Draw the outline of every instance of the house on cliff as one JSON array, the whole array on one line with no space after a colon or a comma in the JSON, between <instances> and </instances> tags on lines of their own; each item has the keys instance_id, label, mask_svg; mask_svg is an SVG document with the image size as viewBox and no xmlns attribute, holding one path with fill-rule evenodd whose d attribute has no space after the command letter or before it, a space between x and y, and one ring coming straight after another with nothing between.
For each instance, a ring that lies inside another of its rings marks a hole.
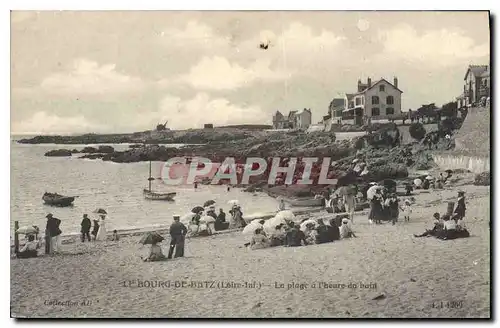
<instances>
[{"instance_id":1,"label":"house on cliff","mask_svg":"<svg viewBox=\"0 0 500 328\"><path fill-rule=\"evenodd\" d=\"M349 93L345 94L344 99L345 107L342 112L342 124L348 124L363 125L370 121L373 122L393 119L401 116L401 100L403 91L398 88L398 80L395 76L392 84L384 78L372 83L371 77L367 79L367 83L363 83L358 79L357 93Z\"/></svg>"},{"instance_id":2,"label":"house on cliff","mask_svg":"<svg viewBox=\"0 0 500 328\"><path fill-rule=\"evenodd\" d=\"M464 77L464 81L463 92L457 99L459 109L460 108L465 107L469 107L480 104L482 98L486 98L490 97L490 69L489 65L469 65Z\"/></svg>"},{"instance_id":3,"label":"house on cliff","mask_svg":"<svg viewBox=\"0 0 500 328\"><path fill-rule=\"evenodd\" d=\"M312 113L310 109L304 108L305 109L290 111L288 116L284 116L279 110L273 116L273 129L294 129L307 130L311 124L312 120Z\"/></svg>"}]
</instances>

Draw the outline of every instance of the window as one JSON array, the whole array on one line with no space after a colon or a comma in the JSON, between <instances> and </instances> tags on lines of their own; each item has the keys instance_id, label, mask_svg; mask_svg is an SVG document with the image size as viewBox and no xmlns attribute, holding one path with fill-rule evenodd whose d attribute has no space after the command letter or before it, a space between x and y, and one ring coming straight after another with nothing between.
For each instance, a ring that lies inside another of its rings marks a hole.
<instances>
[{"instance_id":1,"label":"window","mask_svg":"<svg viewBox=\"0 0 500 328\"><path fill-rule=\"evenodd\" d=\"M372 96L372 104L379 104L379 97L377 96Z\"/></svg>"},{"instance_id":2,"label":"window","mask_svg":"<svg viewBox=\"0 0 500 328\"><path fill-rule=\"evenodd\" d=\"M389 106L386 110L386 115L394 115L394 108L390 107Z\"/></svg>"},{"instance_id":3,"label":"window","mask_svg":"<svg viewBox=\"0 0 500 328\"><path fill-rule=\"evenodd\" d=\"M378 108L372 108L372 116L379 116L380 114L380 109Z\"/></svg>"},{"instance_id":4,"label":"window","mask_svg":"<svg viewBox=\"0 0 500 328\"><path fill-rule=\"evenodd\" d=\"M355 100L356 106L361 105L361 98L356 98Z\"/></svg>"},{"instance_id":5,"label":"window","mask_svg":"<svg viewBox=\"0 0 500 328\"><path fill-rule=\"evenodd\" d=\"M380 85L379 87L379 91L382 92L386 91L385 90L385 85Z\"/></svg>"},{"instance_id":6,"label":"window","mask_svg":"<svg viewBox=\"0 0 500 328\"><path fill-rule=\"evenodd\" d=\"M395 104L394 103L394 99L393 96L387 96L386 100L386 104L391 105Z\"/></svg>"}]
</instances>

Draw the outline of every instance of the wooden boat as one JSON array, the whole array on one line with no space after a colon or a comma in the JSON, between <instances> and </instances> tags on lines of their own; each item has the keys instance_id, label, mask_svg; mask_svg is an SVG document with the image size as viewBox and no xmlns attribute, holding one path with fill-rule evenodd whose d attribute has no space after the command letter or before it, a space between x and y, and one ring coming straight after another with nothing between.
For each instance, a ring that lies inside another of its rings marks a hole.
<instances>
[{"instance_id":1,"label":"wooden boat","mask_svg":"<svg viewBox=\"0 0 500 328\"><path fill-rule=\"evenodd\" d=\"M151 183L154 179L151 175L151 162L150 160L149 167L149 179L148 177L149 184L149 188L147 189L143 189L143 194L145 198L145 199L152 200L175 201L174 200L175 195L176 197L176 192L155 192L151 190Z\"/></svg>"},{"instance_id":2,"label":"wooden boat","mask_svg":"<svg viewBox=\"0 0 500 328\"><path fill-rule=\"evenodd\" d=\"M73 201L75 200L75 197L64 196L56 193L51 193L45 192L42 198L45 204L53 206L65 207L73 205Z\"/></svg>"},{"instance_id":3,"label":"wooden boat","mask_svg":"<svg viewBox=\"0 0 500 328\"><path fill-rule=\"evenodd\" d=\"M323 203L321 198L300 198L296 199L285 199L285 202L289 203L291 206L298 207L307 207L322 206Z\"/></svg>"}]
</instances>

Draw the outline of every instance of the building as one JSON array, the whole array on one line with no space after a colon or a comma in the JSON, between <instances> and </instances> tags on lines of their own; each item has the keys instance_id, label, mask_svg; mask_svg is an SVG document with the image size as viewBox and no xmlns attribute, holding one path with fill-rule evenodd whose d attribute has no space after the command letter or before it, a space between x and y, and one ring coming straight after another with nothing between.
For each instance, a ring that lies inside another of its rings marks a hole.
<instances>
[{"instance_id":1,"label":"building","mask_svg":"<svg viewBox=\"0 0 500 328\"><path fill-rule=\"evenodd\" d=\"M487 98L490 97L490 67L487 65L469 65L464 78L463 94L457 98L459 108L464 107L469 107L479 103L483 97Z\"/></svg>"},{"instance_id":2,"label":"building","mask_svg":"<svg viewBox=\"0 0 500 328\"><path fill-rule=\"evenodd\" d=\"M331 118L332 124L340 124L341 122L343 110L346 108L346 99L344 98L334 98L331 102L329 106L329 115Z\"/></svg>"},{"instance_id":3,"label":"building","mask_svg":"<svg viewBox=\"0 0 500 328\"><path fill-rule=\"evenodd\" d=\"M312 120L312 113L310 109L303 108L305 109L299 110L290 111L286 118L279 110L273 116L273 129L296 129L307 130L311 124Z\"/></svg>"},{"instance_id":4,"label":"building","mask_svg":"<svg viewBox=\"0 0 500 328\"><path fill-rule=\"evenodd\" d=\"M346 107L342 112L342 123L349 124L363 125L370 121L386 120L396 118L401 116L401 97L403 92L398 87L398 80L395 76L392 84L383 78L373 83L370 77L367 79L367 83L365 84L358 80L357 92L345 94L344 101Z\"/></svg>"}]
</instances>

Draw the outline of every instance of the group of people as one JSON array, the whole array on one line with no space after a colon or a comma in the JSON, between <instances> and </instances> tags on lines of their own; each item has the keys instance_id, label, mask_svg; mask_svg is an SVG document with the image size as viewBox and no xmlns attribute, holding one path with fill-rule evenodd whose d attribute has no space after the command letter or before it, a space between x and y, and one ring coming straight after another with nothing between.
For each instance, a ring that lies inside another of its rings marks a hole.
<instances>
[{"instance_id":1,"label":"group of people","mask_svg":"<svg viewBox=\"0 0 500 328\"><path fill-rule=\"evenodd\" d=\"M83 218L81 222L81 241L84 242L86 238L89 242L92 240L91 235L92 235L94 241L99 241L107 239L106 220L106 214L99 214L99 219L94 219L93 222L94 223L93 228L91 233L90 231L92 227L91 221L88 217L88 214L83 214ZM119 236L114 229L112 239L114 241L119 241Z\"/></svg>"},{"instance_id":2,"label":"group of people","mask_svg":"<svg viewBox=\"0 0 500 328\"><path fill-rule=\"evenodd\" d=\"M432 228L427 230L421 235L413 235L416 237L422 237L433 236L440 239L446 240L460 238L469 237L470 235L465 226L465 220L464 222L466 208L465 201L465 191L458 191L458 199L456 208L453 211L454 203L448 203L447 211L445 215L440 215L437 211L433 216L434 220Z\"/></svg>"},{"instance_id":3,"label":"group of people","mask_svg":"<svg viewBox=\"0 0 500 328\"><path fill-rule=\"evenodd\" d=\"M164 255L161 246L158 244L162 241L157 239L152 241L149 256L143 260L147 262L153 262L166 260L171 259L173 255L175 257L173 258L184 257L185 238L188 232L188 228L180 221L180 215L173 215L174 222L170 226L169 230L170 238L169 250L167 256Z\"/></svg>"},{"instance_id":4,"label":"group of people","mask_svg":"<svg viewBox=\"0 0 500 328\"><path fill-rule=\"evenodd\" d=\"M290 220L285 224L282 223L276 226L274 231L268 235L263 228L257 228L254 232L250 243L245 244L253 250L277 246L294 247L326 243L341 239L356 237L350 226L350 222L347 218L343 218L340 228L335 219L330 219L329 225L326 225L322 219L318 219L315 224L312 222L306 223L305 229L302 230L300 225ZM262 219L259 223L262 225L266 222ZM305 219L301 221L303 223L309 219Z\"/></svg>"},{"instance_id":5,"label":"group of people","mask_svg":"<svg viewBox=\"0 0 500 328\"><path fill-rule=\"evenodd\" d=\"M400 206L400 200L395 193L387 193L385 196L382 192L383 188L376 188L375 192L370 201L370 210L368 218L370 223L380 224L384 221L391 221L394 226L398 220L400 215L400 211L403 213L405 221L409 221L412 210L411 206L411 202L408 198ZM375 183L372 183L374 187L379 186Z\"/></svg>"},{"instance_id":6,"label":"group of people","mask_svg":"<svg viewBox=\"0 0 500 328\"><path fill-rule=\"evenodd\" d=\"M204 236L213 234L213 230L218 231L229 229L234 229L243 228L247 225L243 217L243 213L240 205L234 203L229 211L230 217L228 222L226 219L226 214L221 207L218 214L216 212L215 203L202 210L201 209L194 214L190 221L188 230L192 236ZM202 218L204 216L209 216L214 219L213 224L204 222Z\"/></svg>"}]
</instances>

